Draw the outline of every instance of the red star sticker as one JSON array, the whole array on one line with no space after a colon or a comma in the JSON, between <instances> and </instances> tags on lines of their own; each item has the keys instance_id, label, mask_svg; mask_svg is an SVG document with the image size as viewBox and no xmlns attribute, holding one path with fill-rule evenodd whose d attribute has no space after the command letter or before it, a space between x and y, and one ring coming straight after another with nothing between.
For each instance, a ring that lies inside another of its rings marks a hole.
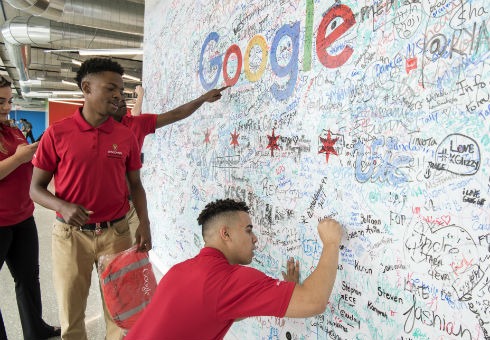
<instances>
[{"instance_id":1,"label":"red star sticker","mask_svg":"<svg viewBox=\"0 0 490 340\"><path fill-rule=\"evenodd\" d=\"M209 132L208 128L204 134L205 135L204 142L205 143L207 144L210 143L210 130Z\"/></svg>"},{"instance_id":2,"label":"red star sticker","mask_svg":"<svg viewBox=\"0 0 490 340\"><path fill-rule=\"evenodd\" d=\"M337 142L338 138L332 139L331 138L330 130L329 129L326 139L321 137L319 137L323 145L322 146L318 153L325 153L326 155L326 162L328 163L330 153L331 154L338 155L336 151L333 147L333 145Z\"/></svg>"},{"instance_id":3,"label":"red star sticker","mask_svg":"<svg viewBox=\"0 0 490 340\"><path fill-rule=\"evenodd\" d=\"M273 151L275 150L279 150L279 146L278 146L277 142L280 137L279 135L277 136L275 136L275 130L273 127L272 136L267 135L268 139L269 139L269 143L266 147L271 149L271 156L273 156Z\"/></svg>"},{"instance_id":4,"label":"red star sticker","mask_svg":"<svg viewBox=\"0 0 490 340\"><path fill-rule=\"evenodd\" d=\"M232 139L230 145L233 145L234 149L237 146L239 146L239 144L238 140L239 134L236 133L236 129L235 128L234 133L230 133Z\"/></svg>"}]
</instances>

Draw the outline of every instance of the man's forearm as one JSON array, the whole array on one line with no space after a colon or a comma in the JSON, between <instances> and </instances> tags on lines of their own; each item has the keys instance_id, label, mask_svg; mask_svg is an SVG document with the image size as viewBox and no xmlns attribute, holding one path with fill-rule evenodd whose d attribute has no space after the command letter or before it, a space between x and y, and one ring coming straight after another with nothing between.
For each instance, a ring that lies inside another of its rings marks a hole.
<instances>
[{"instance_id":1,"label":"man's forearm","mask_svg":"<svg viewBox=\"0 0 490 340\"><path fill-rule=\"evenodd\" d=\"M178 121L188 117L201 107L205 100L201 96L195 99L174 109L162 114L158 115L157 121L156 128L159 128L164 126Z\"/></svg>"},{"instance_id":2,"label":"man's forearm","mask_svg":"<svg viewBox=\"0 0 490 340\"><path fill-rule=\"evenodd\" d=\"M306 278L302 284L297 284L293 292L285 316L298 318L305 317L310 317L324 312L326 308L329 298L333 288L336 276L339 256L339 245L335 243L329 243L323 246L323 250L315 270Z\"/></svg>"},{"instance_id":3,"label":"man's forearm","mask_svg":"<svg viewBox=\"0 0 490 340\"><path fill-rule=\"evenodd\" d=\"M302 285L311 293L311 298L315 301L321 302L325 307L325 309L334 286L337 271L339 254L339 245L335 244L326 244L323 248L319 261L315 270L305 280Z\"/></svg>"},{"instance_id":4,"label":"man's forearm","mask_svg":"<svg viewBox=\"0 0 490 340\"><path fill-rule=\"evenodd\" d=\"M142 111L142 100L138 99L140 98L138 97L133 107L132 109L131 107L131 115L136 116L140 115Z\"/></svg>"},{"instance_id":5,"label":"man's forearm","mask_svg":"<svg viewBox=\"0 0 490 340\"><path fill-rule=\"evenodd\" d=\"M137 213L140 224L144 224L149 225L149 220L147 208L146 194L144 189L141 185L139 186L134 187L136 188L131 188L131 195L136 212Z\"/></svg>"},{"instance_id":6,"label":"man's forearm","mask_svg":"<svg viewBox=\"0 0 490 340\"><path fill-rule=\"evenodd\" d=\"M46 208L56 211L60 211L62 206L66 202L52 194L47 188L42 187L38 185L31 184L30 192L30 196L33 201L37 203Z\"/></svg>"}]
</instances>

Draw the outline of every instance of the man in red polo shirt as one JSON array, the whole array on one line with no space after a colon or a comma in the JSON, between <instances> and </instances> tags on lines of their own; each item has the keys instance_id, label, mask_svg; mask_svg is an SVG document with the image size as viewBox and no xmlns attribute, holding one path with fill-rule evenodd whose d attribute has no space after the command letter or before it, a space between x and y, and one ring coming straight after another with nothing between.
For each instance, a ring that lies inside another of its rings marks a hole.
<instances>
[{"instance_id":1,"label":"man in red polo shirt","mask_svg":"<svg viewBox=\"0 0 490 340\"><path fill-rule=\"evenodd\" d=\"M155 132L155 130L162 127L173 123L188 117L201 107L203 103L208 102L210 103L218 100L222 97L221 92L228 87L223 87L219 89L214 89L209 91L197 98L189 102L167 112L160 114L142 114L140 112L136 115L127 115L127 109L126 102L124 98L120 101L118 110L111 116L117 121L128 127L133 133L137 139L140 150L143 146L144 140L147 135ZM130 210L127 217L131 233L134 240L136 229L139 225L138 216L130 199ZM138 106L137 111L141 110L141 104L144 93L143 88L138 89Z\"/></svg>"},{"instance_id":2,"label":"man in red polo shirt","mask_svg":"<svg viewBox=\"0 0 490 340\"><path fill-rule=\"evenodd\" d=\"M244 266L251 263L257 238L253 232L252 222L248 213L249 209L244 202L225 199L209 203L197 218L202 227L202 232L205 246L197 256L173 266L161 280L151 302L130 331L125 340L222 339L235 320L253 316L299 317L308 317L324 312L335 281L342 230L339 223L331 219L323 219L318 226L318 231L323 244L323 250L316 268L302 284L274 279L253 268ZM289 261L288 266L294 266L294 262Z\"/></svg>"},{"instance_id":3,"label":"man in red polo shirt","mask_svg":"<svg viewBox=\"0 0 490 340\"><path fill-rule=\"evenodd\" d=\"M139 170L141 166L138 143L128 128L115 122L111 116L117 109L123 94L123 68L117 63L109 59L93 58L84 62L77 73L77 82L85 97L84 107L76 110L72 116L54 124L46 130L33 160L34 168L30 192L34 201L56 212L56 221L54 225L52 242L54 285L58 300L63 340L87 340L84 318L93 267L102 255L117 253L131 247L131 237L125 216L129 209L127 178L140 222L135 236L140 251L147 251L152 248L145 192L140 179ZM107 339L122 339L122 330L117 327L105 309ZM47 188L54 175L55 194L50 193Z\"/></svg>"}]
</instances>

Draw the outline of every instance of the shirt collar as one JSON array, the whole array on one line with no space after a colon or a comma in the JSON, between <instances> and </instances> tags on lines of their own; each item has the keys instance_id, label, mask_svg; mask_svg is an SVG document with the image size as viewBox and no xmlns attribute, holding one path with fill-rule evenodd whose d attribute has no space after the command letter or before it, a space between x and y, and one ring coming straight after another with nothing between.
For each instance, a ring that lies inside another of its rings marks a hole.
<instances>
[{"instance_id":1,"label":"shirt collar","mask_svg":"<svg viewBox=\"0 0 490 340\"><path fill-rule=\"evenodd\" d=\"M84 118L82 114L82 111L83 107L78 107L75 112L73 116L76 123L79 127L81 131L88 131L93 129L97 129L105 133L110 133L113 131L114 127L114 121L112 117L109 117L106 121L96 128L95 128L88 123Z\"/></svg>"},{"instance_id":2,"label":"shirt collar","mask_svg":"<svg viewBox=\"0 0 490 340\"><path fill-rule=\"evenodd\" d=\"M200 254L200 255L207 256L212 256L216 257L225 258L224 254L219 250L215 248L209 247L205 247L201 249Z\"/></svg>"}]
</instances>

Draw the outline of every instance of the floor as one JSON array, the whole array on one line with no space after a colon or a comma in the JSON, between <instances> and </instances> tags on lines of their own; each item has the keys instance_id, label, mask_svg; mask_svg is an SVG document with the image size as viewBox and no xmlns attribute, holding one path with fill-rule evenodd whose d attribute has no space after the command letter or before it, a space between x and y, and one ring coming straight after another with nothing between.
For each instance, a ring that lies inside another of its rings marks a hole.
<instances>
[{"instance_id":1,"label":"floor","mask_svg":"<svg viewBox=\"0 0 490 340\"><path fill-rule=\"evenodd\" d=\"M40 247L40 278L43 308L43 316L45 321L52 325L59 325L55 293L53 289L51 265L51 226L54 219L54 212L46 209L36 204L34 216L37 224ZM9 340L21 340L23 337L15 298L14 283L7 266L5 264L0 271L0 306ZM87 305L85 321L89 340L103 340L105 333L105 325L103 316L99 286L95 269L92 275L92 282ZM157 271L156 274L157 280L161 277ZM60 337L55 337L51 339L60 339Z\"/></svg>"}]
</instances>

